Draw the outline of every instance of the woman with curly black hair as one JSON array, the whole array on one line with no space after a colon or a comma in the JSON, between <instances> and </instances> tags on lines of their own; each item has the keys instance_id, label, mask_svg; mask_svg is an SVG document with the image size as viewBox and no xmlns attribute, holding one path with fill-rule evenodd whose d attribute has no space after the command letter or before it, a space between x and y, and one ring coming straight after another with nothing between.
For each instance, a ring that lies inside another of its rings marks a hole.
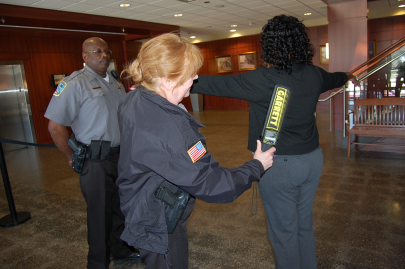
<instances>
[{"instance_id":1,"label":"woman with curly black hair","mask_svg":"<svg viewBox=\"0 0 405 269\"><path fill-rule=\"evenodd\" d=\"M306 33L306 27L297 18L284 15L274 17L263 27L261 36L262 50L261 57L267 65L274 65L275 69L278 71L284 70L287 74L291 74L293 64L305 64L312 65L312 59L314 55L314 49Z\"/></svg>"},{"instance_id":2,"label":"woman with curly black hair","mask_svg":"<svg viewBox=\"0 0 405 269\"><path fill-rule=\"evenodd\" d=\"M311 63L315 52L307 35L305 26L295 17L281 15L270 19L262 29L261 37L262 49L261 55L265 63L265 67L237 75L227 76L199 76L198 82L194 84L192 92L220 96L242 99L250 102L248 149L254 152L256 148L256 139L260 138L269 104L275 85L283 85L291 89L291 93L282 126L277 139L276 154L274 158L273 167L264 174L258 184L268 223L268 237L273 247L277 269L317 268L313 223L312 208L323 167L323 154L319 144L315 115L317 102L320 94L329 90L343 86L350 79L358 86L358 80L350 73L337 72L329 73Z\"/></svg>"}]
</instances>

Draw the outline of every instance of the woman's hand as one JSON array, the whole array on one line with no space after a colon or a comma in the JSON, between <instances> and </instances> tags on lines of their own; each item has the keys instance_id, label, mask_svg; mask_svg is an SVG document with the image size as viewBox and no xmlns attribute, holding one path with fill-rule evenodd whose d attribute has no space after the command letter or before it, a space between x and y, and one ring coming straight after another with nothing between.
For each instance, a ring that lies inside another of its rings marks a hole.
<instances>
[{"instance_id":1,"label":"woman's hand","mask_svg":"<svg viewBox=\"0 0 405 269\"><path fill-rule=\"evenodd\" d=\"M348 79L348 81L352 81L354 85L359 87L361 86L359 81L358 81L356 76L355 76L351 73L350 72L346 72Z\"/></svg>"},{"instance_id":2,"label":"woman's hand","mask_svg":"<svg viewBox=\"0 0 405 269\"><path fill-rule=\"evenodd\" d=\"M259 140L257 140L257 148L254 154L254 159L255 159L259 160L262 164L265 170L269 169L272 166L273 162L274 154L277 148L273 147L268 150L264 152L262 152L261 147L261 141Z\"/></svg>"}]
</instances>

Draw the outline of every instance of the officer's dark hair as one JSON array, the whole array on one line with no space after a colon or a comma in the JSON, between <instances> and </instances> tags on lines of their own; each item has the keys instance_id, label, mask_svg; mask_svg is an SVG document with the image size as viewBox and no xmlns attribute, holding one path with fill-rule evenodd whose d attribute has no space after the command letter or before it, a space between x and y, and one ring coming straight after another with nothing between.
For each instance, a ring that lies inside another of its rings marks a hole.
<instances>
[{"instance_id":1,"label":"officer's dark hair","mask_svg":"<svg viewBox=\"0 0 405 269\"><path fill-rule=\"evenodd\" d=\"M306 64L311 65L314 54L314 48L309 39L307 34L305 25L296 18L291 16L281 15L280 16L276 16L269 20L267 24L263 26L261 34L261 40L262 48L261 57L264 61L266 66L274 66L279 73L283 70L289 74L292 72L292 64Z\"/></svg>"},{"instance_id":2,"label":"officer's dark hair","mask_svg":"<svg viewBox=\"0 0 405 269\"><path fill-rule=\"evenodd\" d=\"M160 78L166 78L176 82L175 87L183 84L189 79L195 76L203 63L203 56L201 50L190 42L187 38L171 33L167 33L156 37L143 44L136 59L124 70L133 81L135 85L141 85L150 90L155 91Z\"/></svg>"}]
</instances>

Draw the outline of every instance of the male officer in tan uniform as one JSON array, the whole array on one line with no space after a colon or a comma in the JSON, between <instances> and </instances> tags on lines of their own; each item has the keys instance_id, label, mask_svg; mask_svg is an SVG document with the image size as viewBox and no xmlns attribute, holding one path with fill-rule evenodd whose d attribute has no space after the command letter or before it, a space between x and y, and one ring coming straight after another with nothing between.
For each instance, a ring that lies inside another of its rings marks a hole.
<instances>
[{"instance_id":1,"label":"male officer in tan uniform","mask_svg":"<svg viewBox=\"0 0 405 269\"><path fill-rule=\"evenodd\" d=\"M139 252L127 246L120 238L122 232L124 228L124 218L120 210L118 191L115 182L118 176L117 167L119 155L120 135L118 124L117 113L119 102L125 95L125 91L121 83L115 80L107 69L109 65L111 52L106 42L100 38L95 37L84 40L82 56L86 65L83 69L73 72L70 76L63 79L54 93L44 116L50 120L48 128L57 147L66 155L69 165L72 166L72 150L68 145L69 133L66 126L71 126L76 140L86 145L88 154L84 163L82 171L79 176L81 190L87 205L88 245L89 243L88 263L87 268L108 268L110 261L110 251L115 263L121 263L127 260L140 261Z\"/></svg>"}]
</instances>

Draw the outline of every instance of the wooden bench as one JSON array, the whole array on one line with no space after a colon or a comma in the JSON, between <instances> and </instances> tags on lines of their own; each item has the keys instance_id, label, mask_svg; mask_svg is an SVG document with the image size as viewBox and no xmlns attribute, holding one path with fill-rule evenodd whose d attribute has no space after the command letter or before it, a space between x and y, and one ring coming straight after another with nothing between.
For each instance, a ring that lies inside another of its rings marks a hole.
<instances>
[{"instance_id":1,"label":"wooden bench","mask_svg":"<svg viewBox=\"0 0 405 269\"><path fill-rule=\"evenodd\" d=\"M348 126L348 147L347 154L350 158L350 149L352 144L354 144L356 150L357 144L366 145L371 145L371 143L358 143L358 136L373 137L396 138L405 138L405 98L371 98L369 99L355 99L354 103L353 120L353 127ZM405 145L391 145L373 144L373 145L405 147ZM355 139L351 143L351 135L355 134Z\"/></svg>"}]
</instances>

